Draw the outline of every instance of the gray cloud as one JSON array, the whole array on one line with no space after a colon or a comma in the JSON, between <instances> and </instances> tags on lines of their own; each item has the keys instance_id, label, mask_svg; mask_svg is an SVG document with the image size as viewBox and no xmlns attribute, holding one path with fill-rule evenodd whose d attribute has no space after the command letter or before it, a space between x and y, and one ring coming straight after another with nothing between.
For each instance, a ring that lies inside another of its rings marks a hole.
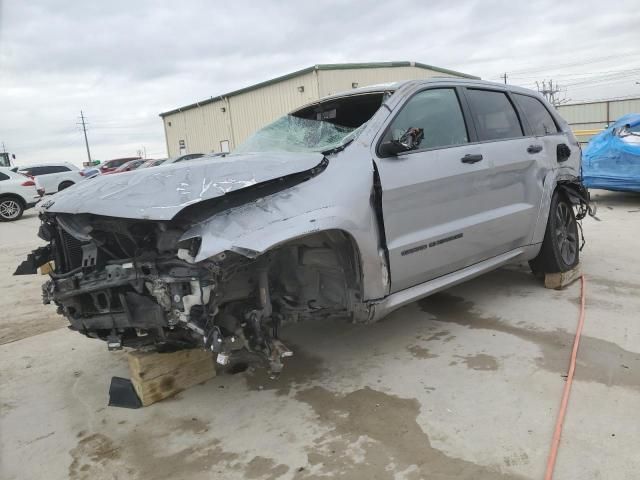
<instances>
[{"instance_id":1,"label":"gray cloud","mask_svg":"<svg viewBox=\"0 0 640 480\"><path fill-rule=\"evenodd\" d=\"M386 2L325 1L211 2L205 0L78 2L36 0L28 2L3 2L0 23L0 137L23 162L65 160L80 163L84 158L82 138L75 122L80 109L85 110L90 122L89 134L94 156L101 159L132 154L143 145L152 156L164 155L165 146L159 112L314 64L359 61L415 60L495 79L503 71L511 72L513 82L531 86L536 79L558 77L567 83L585 73L640 67L640 53L636 54L637 30L633 0L618 1L614 6L603 6L602 2L534 0L526 2L478 1L467 2L390 0ZM569 88L569 97L580 99L640 93L633 76L596 86L582 85Z\"/></svg>"}]
</instances>

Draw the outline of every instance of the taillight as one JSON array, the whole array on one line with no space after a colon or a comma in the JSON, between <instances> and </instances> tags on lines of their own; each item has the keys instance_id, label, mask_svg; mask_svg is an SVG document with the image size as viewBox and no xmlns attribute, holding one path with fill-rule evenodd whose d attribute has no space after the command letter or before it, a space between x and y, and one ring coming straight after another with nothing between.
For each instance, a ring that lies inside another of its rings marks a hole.
<instances>
[{"instance_id":1,"label":"taillight","mask_svg":"<svg viewBox=\"0 0 640 480\"><path fill-rule=\"evenodd\" d=\"M35 182L32 180L28 180L22 183L21 182L21 186L25 186L26 187L31 186L35 186Z\"/></svg>"}]
</instances>

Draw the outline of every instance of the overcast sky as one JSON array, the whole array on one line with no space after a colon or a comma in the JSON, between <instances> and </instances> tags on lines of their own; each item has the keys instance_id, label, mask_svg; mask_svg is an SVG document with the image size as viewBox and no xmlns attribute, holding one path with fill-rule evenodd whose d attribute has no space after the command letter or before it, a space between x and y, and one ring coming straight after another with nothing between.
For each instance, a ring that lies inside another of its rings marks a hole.
<instances>
[{"instance_id":1,"label":"overcast sky","mask_svg":"<svg viewBox=\"0 0 640 480\"><path fill-rule=\"evenodd\" d=\"M567 86L567 97L573 101L640 94L640 35L636 1L622 0L610 3L599 1L399 1L231 1L84 1L0 0L0 140L17 156L19 164L64 160L79 164L87 158L77 120L81 108L89 120L89 139L93 158L104 159L133 155L144 146L150 158L166 156L161 112L319 63L413 60L465 72L494 80L507 71L510 82L531 87L534 81L552 78Z\"/></svg>"}]
</instances>

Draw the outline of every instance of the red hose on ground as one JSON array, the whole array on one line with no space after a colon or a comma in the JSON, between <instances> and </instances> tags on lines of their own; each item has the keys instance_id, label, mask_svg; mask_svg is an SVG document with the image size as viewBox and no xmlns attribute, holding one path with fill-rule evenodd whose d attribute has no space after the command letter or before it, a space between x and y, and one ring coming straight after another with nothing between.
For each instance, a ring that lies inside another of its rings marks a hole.
<instances>
[{"instance_id":1,"label":"red hose on ground","mask_svg":"<svg viewBox=\"0 0 640 480\"><path fill-rule=\"evenodd\" d=\"M581 289L580 312L579 319L570 360L569 369L562 397L560 408L557 419L553 436L551 448L549 455L544 480L552 480L562 431L564 419L565 416L575 369L577 353L584 322L585 314L585 293L586 281L583 274L581 277Z\"/></svg>"}]
</instances>

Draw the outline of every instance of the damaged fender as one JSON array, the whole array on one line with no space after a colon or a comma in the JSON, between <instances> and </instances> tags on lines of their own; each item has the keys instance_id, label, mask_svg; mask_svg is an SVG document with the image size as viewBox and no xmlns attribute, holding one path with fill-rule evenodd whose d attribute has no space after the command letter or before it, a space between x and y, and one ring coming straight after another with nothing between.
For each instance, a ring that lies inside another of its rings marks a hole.
<instances>
[{"instance_id":1,"label":"damaged fender","mask_svg":"<svg viewBox=\"0 0 640 480\"><path fill-rule=\"evenodd\" d=\"M325 195L323 184L312 179L302 185L295 186L267 197L260 197L246 204L219 213L189 229L180 239L180 243L199 238L200 248L194 256L182 251L183 259L193 263L197 263L226 251L231 251L249 258L255 258L284 243L319 232L334 230L342 231L351 238L358 253L363 285L364 300L379 298L387 294L389 290L388 282L381 282L380 269L386 269L384 255L377 241L379 228L373 209L367 200L373 186L373 169L357 181L351 176L350 187L343 192L346 197L350 195L365 197L361 202L344 202L332 195ZM339 170L330 164L322 177L343 171L344 165ZM344 205L350 203L352 207L347 209Z\"/></svg>"}]
</instances>

